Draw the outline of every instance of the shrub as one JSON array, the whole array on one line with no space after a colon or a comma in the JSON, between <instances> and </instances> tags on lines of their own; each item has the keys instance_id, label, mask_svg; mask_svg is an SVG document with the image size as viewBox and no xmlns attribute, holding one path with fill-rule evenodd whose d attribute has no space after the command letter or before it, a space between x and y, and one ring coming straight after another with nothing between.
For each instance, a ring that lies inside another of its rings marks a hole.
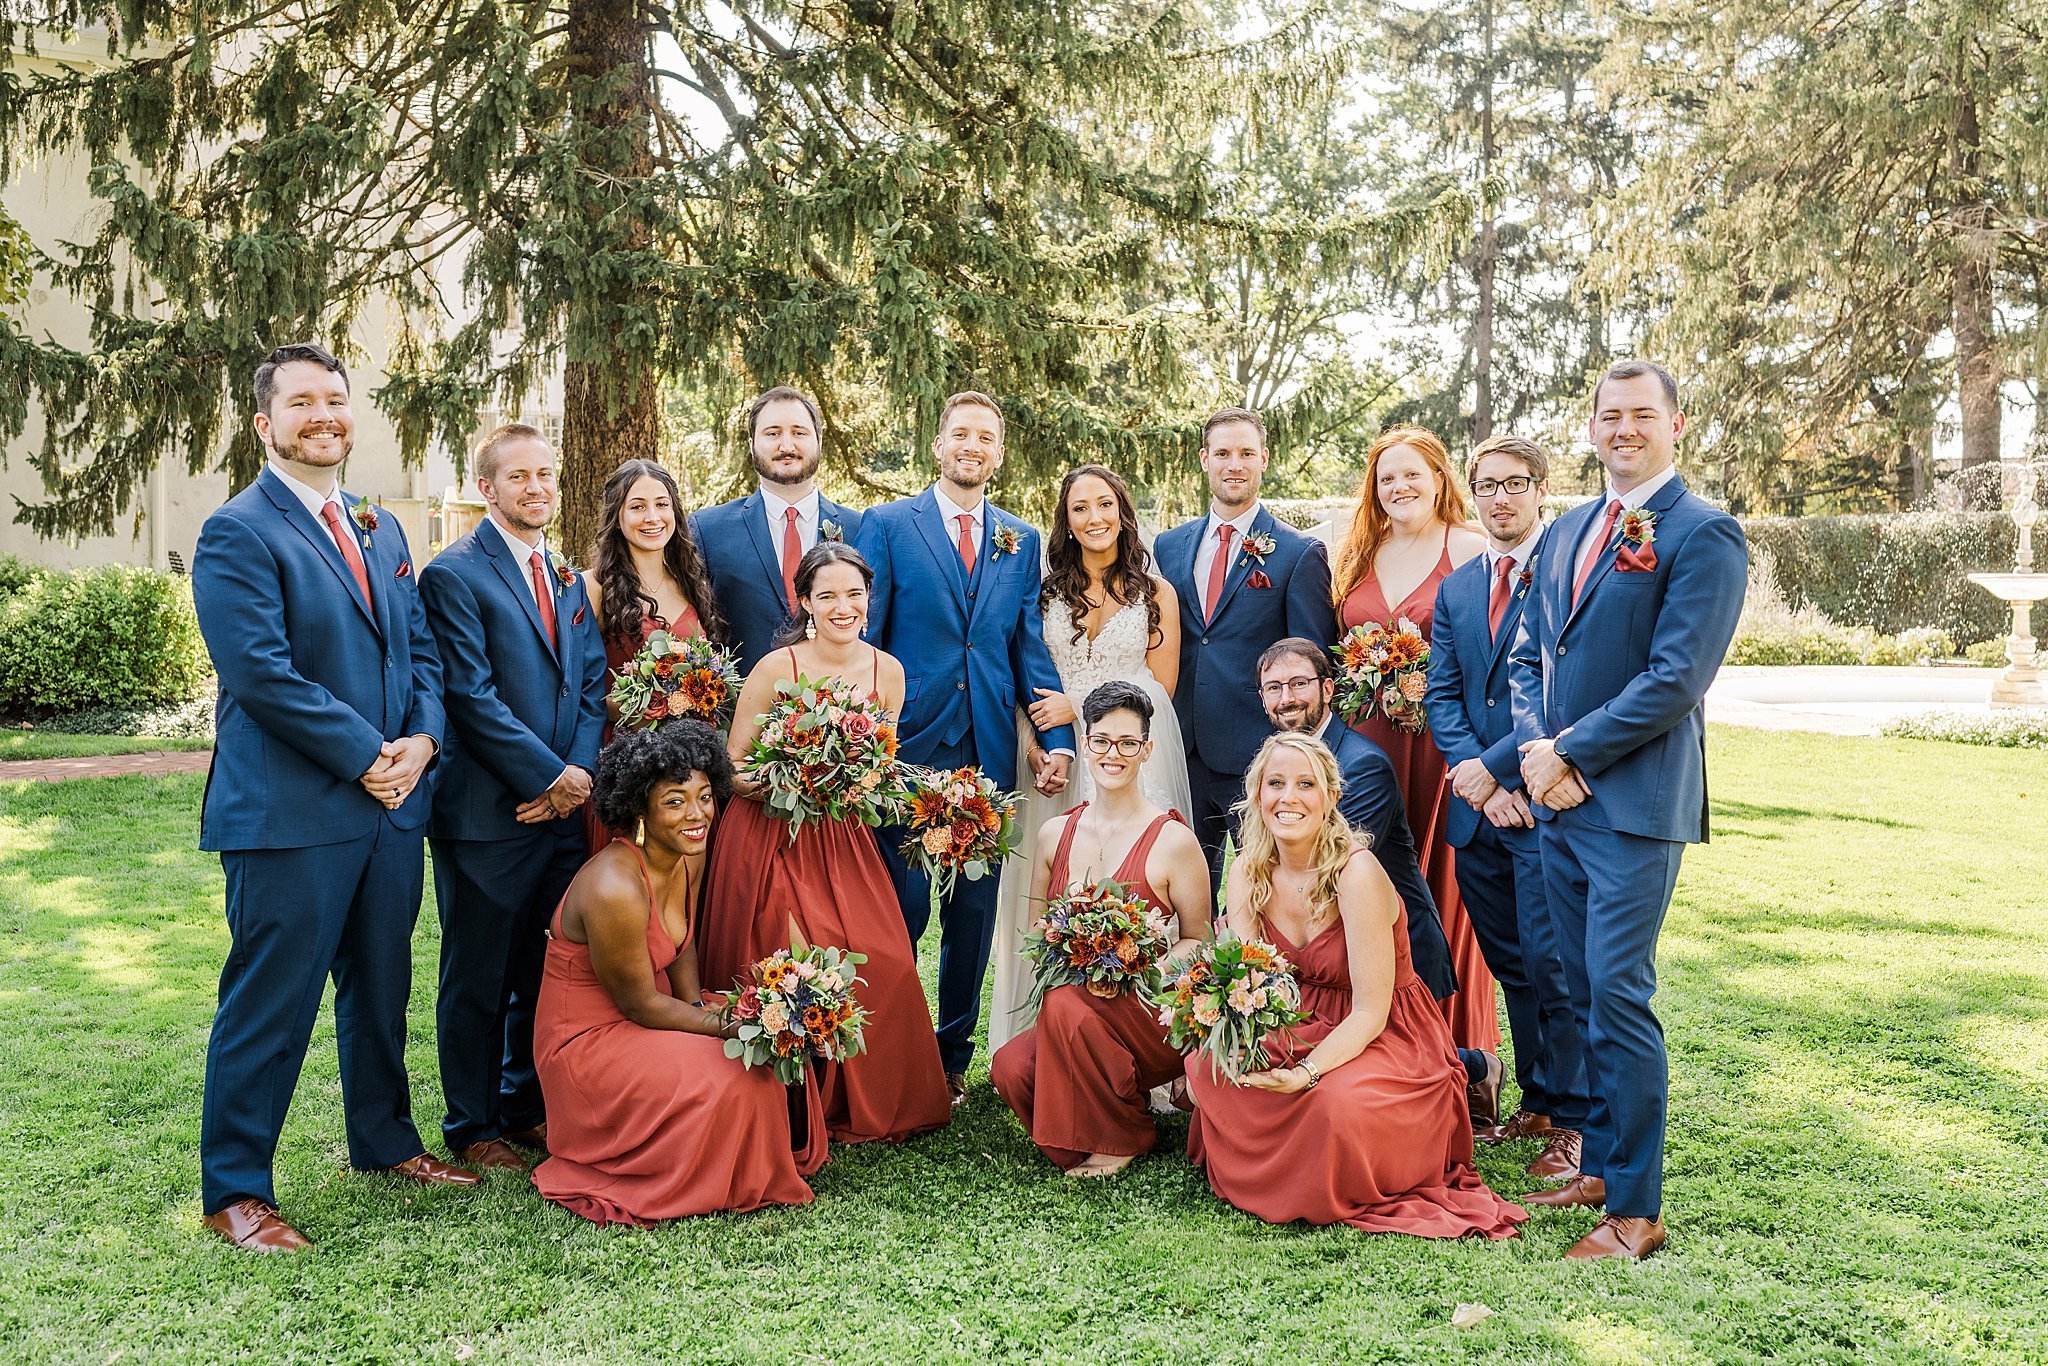
<instances>
[{"instance_id":1,"label":"shrub","mask_svg":"<svg viewBox=\"0 0 2048 1366\"><path fill-rule=\"evenodd\" d=\"M189 701L154 709L98 707L60 714L37 723L38 731L72 734L115 735L171 739L213 739L216 692L210 686Z\"/></svg>"},{"instance_id":2,"label":"shrub","mask_svg":"<svg viewBox=\"0 0 2048 1366\"><path fill-rule=\"evenodd\" d=\"M1848 665L1903 666L1923 665L1955 654L1955 642L1947 632L1937 627L1913 627L1894 636L1883 635L1866 626L1840 624L1815 607L1791 607L1779 586L1771 550L1758 548L1752 555L1742 615L1724 662L1736 665Z\"/></svg>"},{"instance_id":3,"label":"shrub","mask_svg":"<svg viewBox=\"0 0 2048 1366\"><path fill-rule=\"evenodd\" d=\"M1770 556L1777 588L1793 609L1811 608L1844 625L1867 627L1883 635L1918 627L1938 627L1964 645L2005 633L2009 607L1966 579L1967 573L2010 569L2016 549L2016 527L2004 513L1922 512L1903 514L1749 518L1744 522L1753 553Z\"/></svg>"},{"instance_id":4,"label":"shrub","mask_svg":"<svg viewBox=\"0 0 2048 1366\"><path fill-rule=\"evenodd\" d=\"M1963 653L1964 657L1982 666L2002 669L2007 666L2006 637L2001 635L1967 646Z\"/></svg>"},{"instance_id":5,"label":"shrub","mask_svg":"<svg viewBox=\"0 0 2048 1366\"><path fill-rule=\"evenodd\" d=\"M1938 711L1894 719L1883 726L1883 734L1890 736L2014 748L2048 749L2048 712L2029 708L1980 712Z\"/></svg>"},{"instance_id":6,"label":"shrub","mask_svg":"<svg viewBox=\"0 0 2048 1366\"><path fill-rule=\"evenodd\" d=\"M41 568L10 554L0 554L0 600L20 591L44 572Z\"/></svg>"},{"instance_id":7,"label":"shrub","mask_svg":"<svg viewBox=\"0 0 2048 1366\"><path fill-rule=\"evenodd\" d=\"M42 573L0 604L0 712L38 715L96 707L146 709L184 702L196 696L211 673L185 578L147 569L117 566L67 573Z\"/></svg>"}]
</instances>

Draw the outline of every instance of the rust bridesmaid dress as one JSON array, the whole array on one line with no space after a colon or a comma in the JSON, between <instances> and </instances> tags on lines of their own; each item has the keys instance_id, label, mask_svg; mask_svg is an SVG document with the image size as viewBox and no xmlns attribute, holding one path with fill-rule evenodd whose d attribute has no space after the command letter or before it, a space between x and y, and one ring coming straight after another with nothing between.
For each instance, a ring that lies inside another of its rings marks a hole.
<instances>
[{"instance_id":1,"label":"rust bridesmaid dress","mask_svg":"<svg viewBox=\"0 0 2048 1366\"><path fill-rule=\"evenodd\" d=\"M1133 994L1101 999L1079 986L1062 986L1044 995L1035 1025L1000 1047L991 1064L991 1082L1047 1158L1064 1170L1074 1167L1093 1154L1137 1157L1153 1150L1158 1128L1147 1106L1147 1092L1184 1074L1184 1058L1168 1044L1154 1013ZM1144 877L1147 859L1162 829L1179 816L1170 810L1153 820L1111 877L1156 908L1160 900ZM1067 821L1051 862L1049 887L1062 890L1068 886L1070 853L1079 818Z\"/></svg>"},{"instance_id":2,"label":"rust bridesmaid dress","mask_svg":"<svg viewBox=\"0 0 2048 1366\"><path fill-rule=\"evenodd\" d=\"M638 640L609 636L605 637L608 691L612 679L636 656L648 638L657 631L670 629L663 619L651 613L643 614ZM597 818L594 800L587 800L582 809L588 852L592 857L615 838L632 838L633 832L611 830ZM672 633L680 639L702 636L704 631L694 609L686 606L683 616ZM601 748L611 745L616 733L615 725L607 718L601 733Z\"/></svg>"},{"instance_id":3,"label":"rust bridesmaid dress","mask_svg":"<svg viewBox=\"0 0 2048 1366\"><path fill-rule=\"evenodd\" d=\"M757 801L741 798L722 809L710 849L699 969L704 982L725 990L751 963L789 946L792 919L805 942L866 954L855 999L868 1011L864 1053L843 1063L812 1067L830 1138L843 1143L899 1139L949 1123L951 1107L931 1016L902 913L872 830L855 819L805 824L792 842L789 825Z\"/></svg>"},{"instance_id":4,"label":"rust bridesmaid dress","mask_svg":"<svg viewBox=\"0 0 2048 1366\"><path fill-rule=\"evenodd\" d=\"M1407 733L1377 714L1353 727L1388 753L1401 785L1405 809L1423 874L1437 908L1461 989L1440 1003L1457 1047L1498 1052L1501 1042L1492 977L1462 903L1454 871L1454 852L1447 838L1447 801L1456 800L1449 791L1447 764L1429 732ZM1398 604L1389 606L1375 573L1371 569L1339 606L1339 630L1345 632L1362 623L1388 627L1402 617L1413 623L1426 641L1430 637L1437 589L1452 570L1446 527L1444 548L1434 569Z\"/></svg>"},{"instance_id":5,"label":"rust bridesmaid dress","mask_svg":"<svg viewBox=\"0 0 2048 1366\"><path fill-rule=\"evenodd\" d=\"M1496 1195L1475 1172L1465 1076L1437 1004L1411 967L1403 909L1392 933L1397 972L1386 1027L1357 1057L1325 1074L1313 1089L1286 1095L1232 1084L1198 1061L1186 1073L1196 1108L1189 1136L1189 1156L1203 1169L1215 1194L1240 1210L1272 1223L1346 1224L1363 1230L1429 1237L1513 1237L1528 1212ZM1270 925L1264 931L1295 968L1309 1019L1274 1050L1276 1068L1293 1066L1348 1016L1353 999L1341 916L1304 945L1295 945Z\"/></svg>"},{"instance_id":6,"label":"rust bridesmaid dress","mask_svg":"<svg viewBox=\"0 0 2048 1366\"><path fill-rule=\"evenodd\" d=\"M547 1107L550 1155L532 1174L542 1196L595 1223L646 1224L693 1215L809 1203L814 1196L803 1178L823 1164L825 1145L821 1136L803 1153L792 1155L788 1092L766 1068L748 1069L725 1056L721 1038L642 1027L625 1018L594 972L587 946L561 937L559 906L551 928L536 1016L534 1056ZM669 994L667 970L684 949L670 939L655 908L643 858L640 867L649 892L648 954L658 987Z\"/></svg>"}]
</instances>

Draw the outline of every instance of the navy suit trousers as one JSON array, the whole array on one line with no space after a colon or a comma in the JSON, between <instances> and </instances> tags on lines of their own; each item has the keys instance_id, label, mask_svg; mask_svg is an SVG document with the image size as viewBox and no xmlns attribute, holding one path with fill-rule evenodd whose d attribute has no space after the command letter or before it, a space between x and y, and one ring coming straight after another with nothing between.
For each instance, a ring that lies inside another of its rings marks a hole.
<instances>
[{"instance_id":1,"label":"navy suit trousers","mask_svg":"<svg viewBox=\"0 0 2048 1366\"><path fill-rule=\"evenodd\" d=\"M1489 969L1503 990L1522 1108L1549 1117L1554 1126L1582 1130L1589 1110L1585 1050L1575 1017L1549 908L1539 848L1511 848L1484 819L1468 844L1456 852L1455 873L1463 904Z\"/></svg>"},{"instance_id":2,"label":"navy suit trousers","mask_svg":"<svg viewBox=\"0 0 2048 1366\"><path fill-rule=\"evenodd\" d=\"M936 1031L944 1071L964 1074L971 1060L995 926L1000 878L994 869L977 881L960 876L938 905L941 932L937 987L938 1024ZM899 851L908 833L902 826L878 829L877 836L914 949L924 934L931 916L930 879L904 861ZM927 760L927 766L940 771L980 765L970 741L942 747Z\"/></svg>"},{"instance_id":3,"label":"navy suit trousers","mask_svg":"<svg viewBox=\"0 0 2048 1366\"><path fill-rule=\"evenodd\" d=\"M372 833L344 843L282 849L229 850L221 853L231 945L220 979L218 1005L207 1050L201 1133L202 1198L209 1215L247 1197L276 1204L270 1168L330 974L335 984L335 1017L349 1161L360 1170L394 1167L425 1150L412 1119L405 1062L406 1012L411 986L411 939L423 889L423 846L420 832L397 830L386 815Z\"/></svg>"},{"instance_id":4,"label":"navy suit trousers","mask_svg":"<svg viewBox=\"0 0 2048 1366\"><path fill-rule=\"evenodd\" d=\"M1581 1172L1606 1181L1606 1211L1621 1218L1660 1216L1666 1114L1668 1106L1668 1065L1662 1028L1650 1005L1656 986L1655 948L1677 877L1684 844L1613 831L1594 824L1581 805L1541 823L1541 849L1549 902L1574 1013L1587 1049L1591 1103L1584 1131Z\"/></svg>"},{"instance_id":5,"label":"navy suit trousers","mask_svg":"<svg viewBox=\"0 0 2048 1366\"><path fill-rule=\"evenodd\" d=\"M1190 823L1209 861L1212 889L1221 890L1225 843L1234 835L1235 825L1230 810L1244 795L1244 773L1214 771L1191 749L1186 756L1189 775L1192 810Z\"/></svg>"},{"instance_id":6,"label":"navy suit trousers","mask_svg":"<svg viewBox=\"0 0 2048 1366\"><path fill-rule=\"evenodd\" d=\"M546 1117L533 1056L534 1018L551 915L586 857L585 831L579 813L529 828L531 833L520 838L484 841L433 838L435 879L442 933L437 1021L438 1054L446 1106L443 1129L449 1151L536 1126Z\"/></svg>"}]
</instances>

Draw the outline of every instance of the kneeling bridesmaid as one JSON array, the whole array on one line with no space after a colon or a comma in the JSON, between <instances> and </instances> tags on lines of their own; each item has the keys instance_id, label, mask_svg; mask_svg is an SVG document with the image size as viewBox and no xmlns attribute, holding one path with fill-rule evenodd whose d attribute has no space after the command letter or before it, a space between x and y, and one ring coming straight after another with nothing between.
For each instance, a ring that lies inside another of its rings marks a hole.
<instances>
[{"instance_id":1,"label":"kneeling bridesmaid","mask_svg":"<svg viewBox=\"0 0 2048 1366\"><path fill-rule=\"evenodd\" d=\"M642 844L615 839L580 870L555 915L537 1007L535 1055L548 1115L550 1157L533 1172L542 1196L593 1222L643 1224L697 1214L809 1203L813 1196L803 1177L823 1163L824 1136L817 1133L805 1154L792 1154L787 1091L767 1069L748 1070L725 1056L714 1004L701 995L694 939L711 827L732 786L732 765L715 730L687 719L623 737L600 756L595 791L597 814L611 829L641 828Z\"/></svg>"},{"instance_id":2,"label":"kneeling bridesmaid","mask_svg":"<svg viewBox=\"0 0 2048 1366\"><path fill-rule=\"evenodd\" d=\"M1335 760L1323 742L1302 733L1280 733L1270 737L1251 764L1239 819L1240 846L1226 885L1227 922L1237 937L1274 943L1293 966L1310 1020L1266 1043L1275 1065L1233 1084L1196 1061L1187 1076L1197 1107L1189 1150L1219 1197L1270 1223L1301 1221L1431 1237L1513 1237L1527 1213L1491 1192L1475 1171L1463 1071L1444 1017L1410 964L1402 902L1377 862L1356 842L1338 810L1340 783Z\"/></svg>"},{"instance_id":3,"label":"kneeling bridesmaid","mask_svg":"<svg viewBox=\"0 0 2048 1366\"><path fill-rule=\"evenodd\" d=\"M1120 1170L1155 1146L1156 1125L1147 1107L1147 1092L1182 1076L1183 1061L1145 1000L1128 993L1105 999L1076 984L1047 992L1034 1024L1000 1048L991 1065L991 1082L1048 1158L1072 1176L1105 1176ZM1153 703L1141 688L1121 681L1102 684L1082 704L1094 798L1040 828L1030 892L1035 905L1103 880L1114 880L1177 924L1175 950L1209 936L1211 922L1209 869L1196 837L1174 813L1160 810L1145 798L1138 779L1149 754ZM1016 945L997 945L997 952L1016 951Z\"/></svg>"}]
</instances>

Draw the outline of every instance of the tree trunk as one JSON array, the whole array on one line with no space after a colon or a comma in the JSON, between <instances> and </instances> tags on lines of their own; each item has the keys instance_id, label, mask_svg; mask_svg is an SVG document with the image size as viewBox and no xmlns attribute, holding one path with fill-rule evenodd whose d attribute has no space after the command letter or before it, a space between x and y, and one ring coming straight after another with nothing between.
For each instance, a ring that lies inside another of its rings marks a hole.
<instances>
[{"instance_id":1,"label":"tree trunk","mask_svg":"<svg viewBox=\"0 0 2048 1366\"><path fill-rule=\"evenodd\" d=\"M631 284L614 286L620 296L571 298L565 332L559 538L564 550L579 561L588 555L600 531L601 489L609 473L628 458L654 459L658 456L662 393L649 352L621 339L629 332L621 313L634 303ZM630 199L654 169L650 144L652 85L646 34L638 5L627 0L570 0L565 50L574 81L571 108L586 176L585 250L635 254L648 250L652 234Z\"/></svg>"},{"instance_id":2,"label":"tree trunk","mask_svg":"<svg viewBox=\"0 0 2048 1366\"><path fill-rule=\"evenodd\" d=\"M1471 436L1474 445L1489 438L1493 430L1494 403L1492 369L1498 239L1493 208L1489 203L1482 211L1475 268L1477 308L1471 332L1475 383ZM1493 104L1494 62L1494 8L1491 0L1483 5L1483 65L1481 81L1481 180L1491 176L1496 154Z\"/></svg>"},{"instance_id":3,"label":"tree trunk","mask_svg":"<svg viewBox=\"0 0 2048 1366\"><path fill-rule=\"evenodd\" d=\"M1996 464L2000 457L2001 429L2000 389L2004 378L1993 331L1993 280L1997 251L1982 180L1977 108L1972 94L1959 96L1952 143L1951 168L1958 200L1951 216L1956 236L1956 262L1951 294L1961 425L1963 471ZM1966 495L1977 505L1997 506L1998 493L1995 482L1964 479Z\"/></svg>"}]
</instances>

